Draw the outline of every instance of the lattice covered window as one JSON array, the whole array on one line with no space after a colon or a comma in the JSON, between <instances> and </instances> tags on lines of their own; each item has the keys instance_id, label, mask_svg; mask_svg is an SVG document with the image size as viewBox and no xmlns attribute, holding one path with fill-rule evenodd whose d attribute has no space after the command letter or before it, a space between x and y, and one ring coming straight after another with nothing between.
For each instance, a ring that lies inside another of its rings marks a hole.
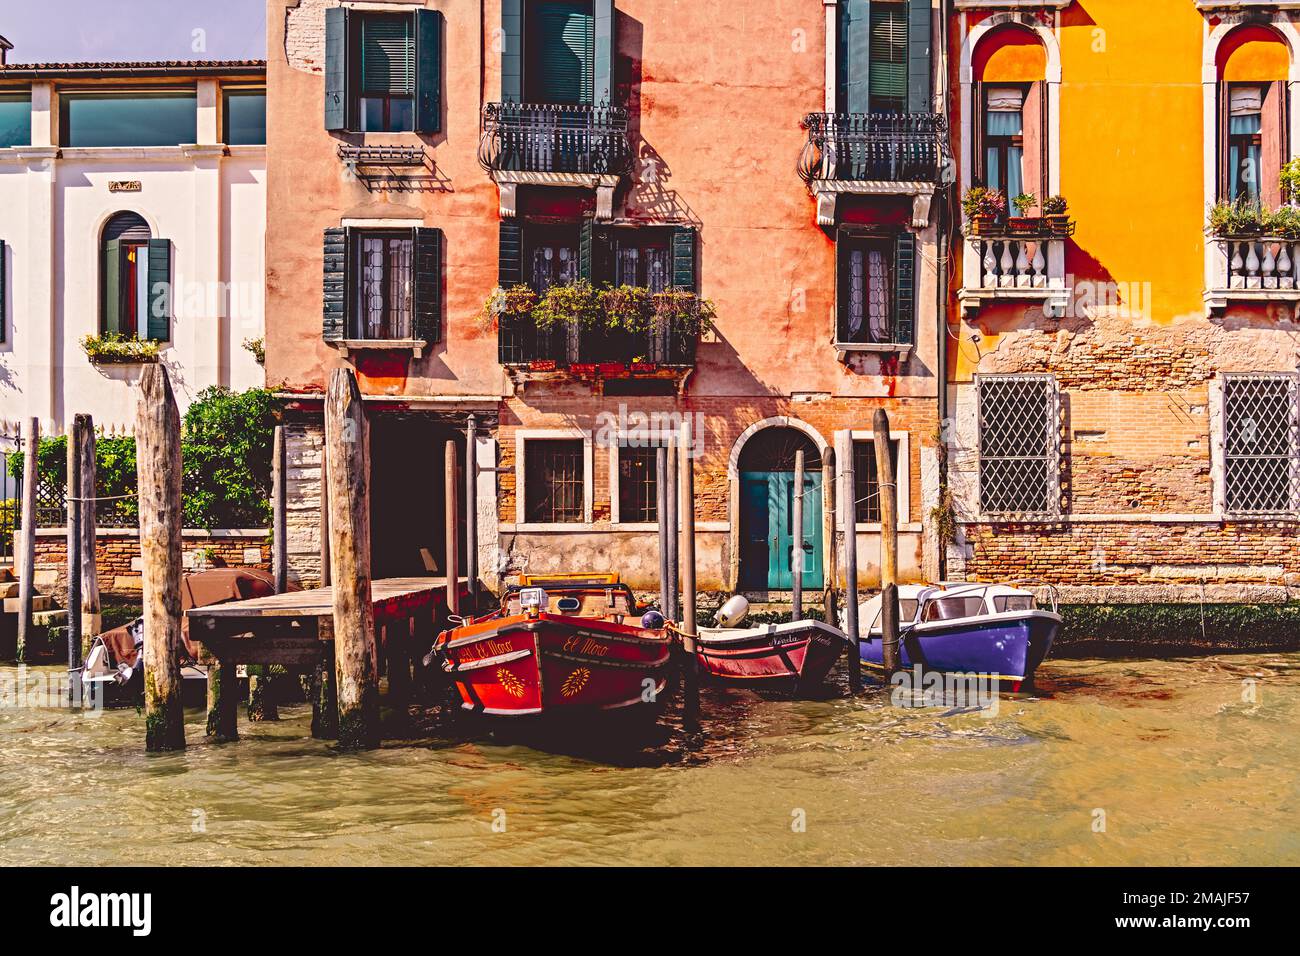
<instances>
[{"instance_id":1,"label":"lattice covered window","mask_svg":"<svg viewBox=\"0 0 1300 956\"><path fill-rule=\"evenodd\" d=\"M1059 393L1052 375L1025 374L1021 375L978 375L980 509L987 514L1014 515L1020 517L1045 517L1058 515L1061 509L1059 472L1060 450Z\"/></svg>"},{"instance_id":2,"label":"lattice covered window","mask_svg":"<svg viewBox=\"0 0 1300 956\"><path fill-rule=\"evenodd\" d=\"M1223 389L1224 463L1225 508L1228 513L1245 515L1294 514L1300 511L1300 406L1297 401L1297 377L1289 374L1234 374L1225 376Z\"/></svg>"},{"instance_id":3,"label":"lattice covered window","mask_svg":"<svg viewBox=\"0 0 1300 956\"><path fill-rule=\"evenodd\" d=\"M581 438L570 440L543 439L527 441L525 445L525 521L539 523L574 523L584 521L585 495L584 444Z\"/></svg>"}]
</instances>

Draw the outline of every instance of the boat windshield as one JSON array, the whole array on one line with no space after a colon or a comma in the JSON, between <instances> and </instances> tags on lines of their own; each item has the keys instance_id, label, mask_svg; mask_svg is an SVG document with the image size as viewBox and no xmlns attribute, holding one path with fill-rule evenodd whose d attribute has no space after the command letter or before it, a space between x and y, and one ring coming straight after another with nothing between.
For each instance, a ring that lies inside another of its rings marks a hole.
<instances>
[{"instance_id":1,"label":"boat windshield","mask_svg":"<svg viewBox=\"0 0 1300 956\"><path fill-rule=\"evenodd\" d=\"M591 587L556 589L546 589L547 604L544 610L548 613L576 617L604 618L616 615L629 616L635 614L635 604L628 589L621 586L608 587ZM512 590L508 595L505 612L509 616L521 614L522 609L519 590Z\"/></svg>"},{"instance_id":2,"label":"boat windshield","mask_svg":"<svg viewBox=\"0 0 1300 956\"><path fill-rule=\"evenodd\" d=\"M994 607L997 612L1031 611L1037 607L1033 595L1001 595L994 597Z\"/></svg>"},{"instance_id":3,"label":"boat windshield","mask_svg":"<svg viewBox=\"0 0 1300 956\"><path fill-rule=\"evenodd\" d=\"M984 612L984 600L982 596L952 596L950 597L937 597L926 602L921 618L922 622L951 620L960 618L977 616Z\"/></svg>"}]
</instances>

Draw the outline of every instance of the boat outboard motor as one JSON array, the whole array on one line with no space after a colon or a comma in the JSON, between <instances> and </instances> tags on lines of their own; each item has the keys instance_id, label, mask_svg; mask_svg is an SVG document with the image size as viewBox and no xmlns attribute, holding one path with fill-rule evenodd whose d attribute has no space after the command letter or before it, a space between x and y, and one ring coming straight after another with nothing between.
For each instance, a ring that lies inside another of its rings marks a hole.
<instances>
[{"instance_id":1,"label":"boat outboard motor","mask_svg":"<svg viewBox=\"0 0 1300 956\"><path fill-rule=\"evenodd\" d=\"M641 617L641 627L647 629L662 629L665 625L666 621L662 613L655 609L650 609Z\"/></svg>"},{"instance_id":2,"label":"boat outboard motor","mask_svg":"<svg viewBox=\"0 0 1300 956\"><path fill-rule=\"evenodd\" d=\"M715 615L715 620L718 626L725 628L737 627L745 618L749 611L749 602L743 595L732 595L718 610Z\"/></svg>"}]
</instances>

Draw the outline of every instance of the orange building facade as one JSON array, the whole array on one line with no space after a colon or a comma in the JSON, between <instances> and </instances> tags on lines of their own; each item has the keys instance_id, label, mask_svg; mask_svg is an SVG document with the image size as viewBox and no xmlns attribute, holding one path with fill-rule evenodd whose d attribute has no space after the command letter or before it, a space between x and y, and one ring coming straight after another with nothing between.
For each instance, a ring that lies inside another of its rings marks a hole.
<instances>
[{"instance_id":1,"label":"orange building facade","mask_svg":"<svg viewBox=\"0 0 1300 956\"><path fill-rule=\"evenodd\" d=\"M952 272L953 330L945 503L950 502L956 533L947 550L947 575L975 579L1033 578L1070 586L1076 600L1277 600L1300 580L1297 371L1300 292L1295 220L1283 169L1300 145L1295 97L1300 71L1300 3L1205 0L1058 0L1020 3L953 0L946 50L952 142L962 192L979 185L1036 198L1027 223L1012 209L1004 222L965 220ZM1046 221L1044 199L1068 199L1068 215L1054 232Z\"/></svg>"},{"instance_id":2,"label":"orange building facade","mask_svg":"<svg viewBox=\"0 0 1300 956\"><path fill-rule=\"evenodd\" d=\"M879 513L870 422L877 407L889 411L899 478L902 571L909 580L939 576L943 545L928 516L940 504L939 408L945 356L947 192L955 172L942 107L947 79L933 55L945 25L938 0L756 0L710 5L634 0L339 3L335 0L268 0L267 380L289 399L290 565L304 583L319 579L322 393L333 367L355 368L371 419L372 568L377 577L442 568L442 451L450 439L463 449L471 415L479 476L468 518L477 530L479 576L492 585L514 572L617 570L636 588L658 587L656 446L685 419L693 426L700 588L778 594L790 588L794 452L806 453L804 588L820 590L834 559L835 481L823 481L823 464L856 456L856 538L864 583L878 576ZM717 318L697 331L700 310ZM555 317L566 306L582 321Z\"/></svg>"}]
</instances>

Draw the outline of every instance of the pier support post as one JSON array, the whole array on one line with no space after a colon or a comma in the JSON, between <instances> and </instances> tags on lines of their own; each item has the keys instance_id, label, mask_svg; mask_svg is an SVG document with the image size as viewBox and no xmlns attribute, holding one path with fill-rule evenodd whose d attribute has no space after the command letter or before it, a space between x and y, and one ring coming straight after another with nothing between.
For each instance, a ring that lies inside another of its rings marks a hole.
<instances>
[{"instance_id":1,"label":"pier support post","mask_svg":"<svg viewBox=\"0 0 1300 956\"><path fill-rule=\"evenodd\" d=\"M876 456L881 516L881 553L880 557L882 596L882 661L886 682L897 671L899 664L899 607L897 583L898 541L897 489L890 446L888 413L882 408L877 408L873 418L874 450Z\"/></svg>"},{"instance_id":2,"label":"pier support post","mask_svg":"<svg viewBox=\"0 0 1300 956\"><path fill-rule=\"evenodd\" d=\"M285 593L288 583L287 540L287 518L286 449L283 425L277 425L273 433L272 476L272 566L275 593ZM248 665L248 718L252 721L274 721L279 719L276 695L280 682L267 665Z\"/></svg>"},{"instance_id":3,"label":"pier support post","mask_svg":"<svg viewBox=\"0 0 1300 956\"><path fill-rule=\"evenodd\" d=\"M475 415L471 414L467 418L465 460L466 561L465 574L467 578L469 607L466 614L479 614L477 499L478 464L476 446L477 423Z\"/></svg>"},{"instance_id":4,"label":"pier support post","mask_svg":"<svg viewBox=\"0 0 1300 956\"><path fill-rule=\"evenodd\" d=\"M675 436L669 438L667 453L667 469L671 479L671 489L667 496L667 516L668 542L666 589L667 598L664 614L668 620L678 624L681 620L679 601L679 507L678 489L680 482L679 455Z\"/></svg>"},{"instance_id":5,"label":"pier support post","mask_svg":"<svg viewBox=\"0 0 1300 956\"><path fill-rule=\"evenodd\" d=\"M371 590L369 502L369 443L368 424L355 374L350 368L335 368L331 374L325 406L325 433L328 461L330 545L335 656L339 719L338 733L341 746L349 748L377 748L380 742L374 619Z\"/></svg>"},{"instance_id":6,"label":"pier support post","mask_svg":"<svg viewBox=\"0 0 1300 956\"><path fill-rule=\"evenodd\" d=\"M460 614L459 592L458 513L456 442L448 440L445 445L445 539L446 601L449 614Z\"/></svg>"},{"instance_id":7,"label":"pier support post","mask_svg":"<svg viewBox=\"0 0 1300 956\"><path fill-rule=\"evenodd\" d=\"M793 537L791 555L792 589L792 620L803 620L802 576L803 569L804 539L803 526L804 504L803 498L805 471L804 451L800 449L795 452L793 493L792 498L792 525Z\"/></svg>"},{"instance_id":8,"label":"pier support post","mask_svg":"<svg viewBox=\"0 0 1300 956\"><path fill-rule=\"evenodd\" d=\"M861 664L861 650L859 640L856 511L856 492L853 449L851 442L840 466L840 482L838 507L843 538L846 591L844 617L844 630L848 643L848 665L850 694L856 695L862 691Z\"/></svg>"},{"instance_id":9,"label":"pier support post","mask_svg":"<svg viewBox=\"0 0 1300 956\"><path fill-rule=\"evenodd\" d=\"M683 605L682 614L683 649L685 653L684 676L684 703L688 719L693 720L698 717L699 699L699 677L696 653L697 622L696 617L695 507L694 500L694 463L692 455L691 425L688 419L682 423L678 453L680 476L679 486L680 494L678 513L681 527L680 548Z\"/></svg>"},{"instance_id":10,"label":"pier support post","mask_svg":"<svg viewBox=\"0 0 1300 956\"><path fill-rule=\"evenodd\" d=\"M659 610L668 620L669 586L668 570L669 564L669 539L672 534L668 517L668 505L669 489L672 482L668 468L668 456L667 447L661 444L656 449L656 509L659 556L659 570L660 592Z\"/></svg>"},{"instance_id":11,"label":"pier support post","mask_svg":"<svg viewBox=\"0 0 1300 956\"><path fill-rule=\"evenodd\" d=\"M91 639L102 632L102 611L97 572L97 522L95 497L97 485L96 440L93 418L88 414L77 414L74 419L74 432L80 431L80 483L84 500L81 504L81 596L80 617L83 658Z\"/></svg>"},{"instance_id":12,"label":"pier support post","mask_svg":"<svg viewBox=\"0 0 1300 956\"><path fill-rule=\"evenodd\" d=\"M19 598L20 607L17 625L16 657L20 663L28 661L32 655L31 647L34 588L36 532L36 502L38 490L38 459L40 432L40 420L34 417L24 421L23 446L24 451L21 524L22 532L22 547L18 556Z\"/></svg>"},{"instance_id":13,"label":"pier support post","mask_svg":"<svg viewBox=\"0 0 1300 956\"><path fill-rule=\"evenodd\" d=\"M150 363L142 371L136 421L137 466L144 630L146 750L153 751L180 749L186 746L180 672L182 542L180 416L165 366Z\"/></svg>"},{"instance_id":14,"label":"pier support post","mask_svg":"<svg viewBox=\"0 0 1300 956\"><path fill-rule=\"evenodd\" d=\"M71 675L80 665L82 657L82 632L80 611L82 599L82 582L81 567L83 562L81 526L84 517L81 444L84 438L84 416L76 415L66 446L66 487L65 500L66 522L66 580L67 584L66 617L67 666L69 674L68 697L70 705L78 702L77 689L82 683Z\"/></svg>"},{"instance_id":15,"label":"pier support post","mask_svg":"<svg viewBox=\"0 0 1300 956\"><path fill-rule=\"evenodd\" d=\"M314 670L311 681L312 695L312 707L311 736L316 739L335 740L339 738L339 724L337 682L335 663L331 645L327 645L331 652L323 652ZM323 621L322 626L329 627L329 621Z\"/></svg>"},{"instance_id":16,"label":"pier support post","mask_svg":"<svg viewBox=\"0 0 1300 956\"><path fill-rule=\"evenodd\" d=\"M207 713L206 736L215 742L225 742L238 740L238 682L235 664L217 660L209 666L207 676Z\"/></svg>"},{"instance_id":17,"label":"pier support post","mask_svg":"<svg viewBox=\"0 0 1300 956\"><path fill-rule=\"evenodd\" d=\"M838 550L835 545L836 537L836 524L835 477L836 455L834 447L828 447L824 453L822 465L823 495L828 504L823 513L823 530L824 540L830 544L825 550L827 565L824 577L823 605L826 622L833 627L839 627L839 620L837 598L838 576Z\"/></svg>"}]
</instances>

